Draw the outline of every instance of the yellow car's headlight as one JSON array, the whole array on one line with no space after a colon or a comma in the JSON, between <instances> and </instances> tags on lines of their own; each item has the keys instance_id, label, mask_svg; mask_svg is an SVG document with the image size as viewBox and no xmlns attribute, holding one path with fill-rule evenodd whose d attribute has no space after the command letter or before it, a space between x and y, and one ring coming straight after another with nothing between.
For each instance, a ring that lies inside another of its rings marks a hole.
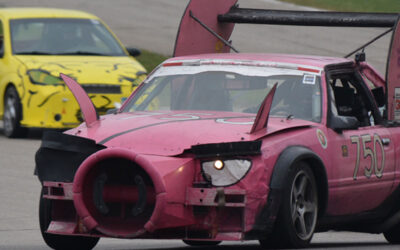
<instances>
[{"instance_id":1,"label":"yellow car's headlight","mask_svg":"<svg viewBox=\"0 0 400 250\"><path fill-rule=\"evenodd\" d=\"M28 70L27 73L30 79L30 80L33 84L46 85L62 85L64 84L63 80L59 77L54 76L49 73L49 72L42 70Z\"/></svg>"},{"instance_id":2,"label":"yellow car's headlight","mask_svg":"<svg viewBox=\"0 0 400 250\"><path fill-rule=\"evenodd\" d=\"M239 159L219 160L220 159L212 161L206 161L201 163L204 178L208 181L214 186L229 186L235 184L245 177L251 167L252 163L250 160L243 159Z\"/></svg>"}]
</instances>

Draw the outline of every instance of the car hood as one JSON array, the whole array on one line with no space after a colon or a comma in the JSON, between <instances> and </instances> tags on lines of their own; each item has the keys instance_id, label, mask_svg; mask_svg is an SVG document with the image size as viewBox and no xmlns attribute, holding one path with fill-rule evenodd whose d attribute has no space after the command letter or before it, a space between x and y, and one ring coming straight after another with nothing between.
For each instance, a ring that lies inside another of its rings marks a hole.
<instances>
[{"instance_id":1,"label":"car hood","mask_svg":"<svg viewBox=\"0 0 400 250\"><path fill-rule=\"evenodd\" d=\"M205 113L193 112L174 112L164 113L144 112L113 114L104 116L88 128L84 123L80 126L74 129L67 131L66 133L83 137L95 140L98 144L102 144L108 147L120 147L130 149L137 153L167 156L172 156L181 154L185 150L190 149L192 145L244 141L252 141L273 133L286 129L312 126L312 122L297 120L289 120L278 118L271 118L267 129L263 133L259 133L255 135L249 133L254 121L255 115L239 113L225 112L215 112Z\"/></svg>"},{"instance_id":2,"label":"car hood","mask_svg":"<svg viewBox=\"0 0 400 250\"><path fill-rule=\"evenodd\" d=\"M142 74L145 70L142 65L132 58L127 56L121 56L117 57L109 56L57 56L53 55L49 56L44 55L36 56L19 55L15 57L22 62L24 66L20 68L20 74L25 75L27 70L40 70L49 73L54 76L59 77L60 73L65 74L75 79L82 84L97 84L101 83L106 84L131 84L133 79L138 75Z\"/></svg>"}]
</instances>

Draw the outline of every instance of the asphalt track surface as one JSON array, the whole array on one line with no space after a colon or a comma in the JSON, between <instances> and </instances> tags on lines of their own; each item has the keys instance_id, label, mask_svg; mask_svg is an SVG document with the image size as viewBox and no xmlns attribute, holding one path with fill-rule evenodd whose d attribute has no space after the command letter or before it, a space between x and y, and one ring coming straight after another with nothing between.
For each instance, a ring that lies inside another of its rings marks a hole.
<instances>
[{"instance_id":1,"label":"asphalt track surface","mask_svg":"<svg viewBox=\"0 0 400 250\"><path fill-rule=\"evenodd\" d=\"M48 249L41 237L38 222L38 204L40 185L37 179L33 176L34 164L34 155L40 144L40 132L32 130L28 139L8 139L2 135L2 125L0 121L0 249L18 249L25 250ZM56 0L0 0L0 7L20 6L43 7L54 7L84 10L93 13L103 19L120 38L125 45L154 51L167 55L172 54L176 34L180 19L188 1L184 0L72 0L68 1ZM256 25L237 25L232 36L233 44L242 52L294 53L299 54L309 54L329 56L343 56L386 29L348 28L321 28L291 27ZM376 235L342 232L315 233L310 249L399 249L399 247L387 244L382 235ZM169 241L159 240L128 240L102 239L95 249L116 249L120 250L143 249L166 249L170 250L185 249L191 249L180 241L174 240ZM366 50L368 61L384 74L389 40L388 36ZM271 0L239 0L240 7L257 8L294 9L309 9L288 4L284 4ZM220 246L206 249L238 249L242 250L259 249L257 241L242 243L224 243Z\"/></svg>"}]
</instances>

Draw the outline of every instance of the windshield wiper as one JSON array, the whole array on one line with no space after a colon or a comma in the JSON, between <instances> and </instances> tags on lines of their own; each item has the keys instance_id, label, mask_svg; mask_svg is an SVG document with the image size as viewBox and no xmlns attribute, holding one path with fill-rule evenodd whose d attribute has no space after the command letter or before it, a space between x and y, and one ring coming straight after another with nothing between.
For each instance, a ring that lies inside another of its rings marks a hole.
<instances>
[{"instance_id":1,"label":"windshield wiper","mask_svg":"<svg viewBox=\"0 0 400 250\"><path fill-rule=\"evenodd\" d=\"M23 51L21 52L17 52L13 54L20 55L56 55L53 53L42 51Z\"/></svg>"},{"instance_id":2,"label":"windshield wiper","mask_svg":"<svg viewBox=\"0 0 400 250\"><path fill-rule=\"evenodd\" d=\"M72 52L66 52L56 53L56 55L92 55L105 56L109 56L109 55L101 53L92 52L86 51L74 51Z\"/></svg>"}]
</instances>

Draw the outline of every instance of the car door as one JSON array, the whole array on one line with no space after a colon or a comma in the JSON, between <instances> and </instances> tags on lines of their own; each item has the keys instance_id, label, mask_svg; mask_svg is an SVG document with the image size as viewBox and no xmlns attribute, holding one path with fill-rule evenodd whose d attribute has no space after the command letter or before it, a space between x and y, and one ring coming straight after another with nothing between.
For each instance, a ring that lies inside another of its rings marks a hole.
<instances>
[{"instance_id":1,"label":"car door","mask_svg":"<svg viewBox=\"0 0 400 250\"><path fill-rule=\"evenodd\" d=\"M377 108L370 91L359 74L350 68L344 71L330 73L327 82L329 95L331 100L329 113L331 125L336 118L348 121L357 121L357 125L339 129L334 127L329 132L329 137L335 150L331 156L331 167L329 171L329 188L330 192L328 214L335 215L356 214L376 208L391 194L395 175L395 150L393 138L388 128L382 125L382 118Z\"/></svg>"}]
</instances>

